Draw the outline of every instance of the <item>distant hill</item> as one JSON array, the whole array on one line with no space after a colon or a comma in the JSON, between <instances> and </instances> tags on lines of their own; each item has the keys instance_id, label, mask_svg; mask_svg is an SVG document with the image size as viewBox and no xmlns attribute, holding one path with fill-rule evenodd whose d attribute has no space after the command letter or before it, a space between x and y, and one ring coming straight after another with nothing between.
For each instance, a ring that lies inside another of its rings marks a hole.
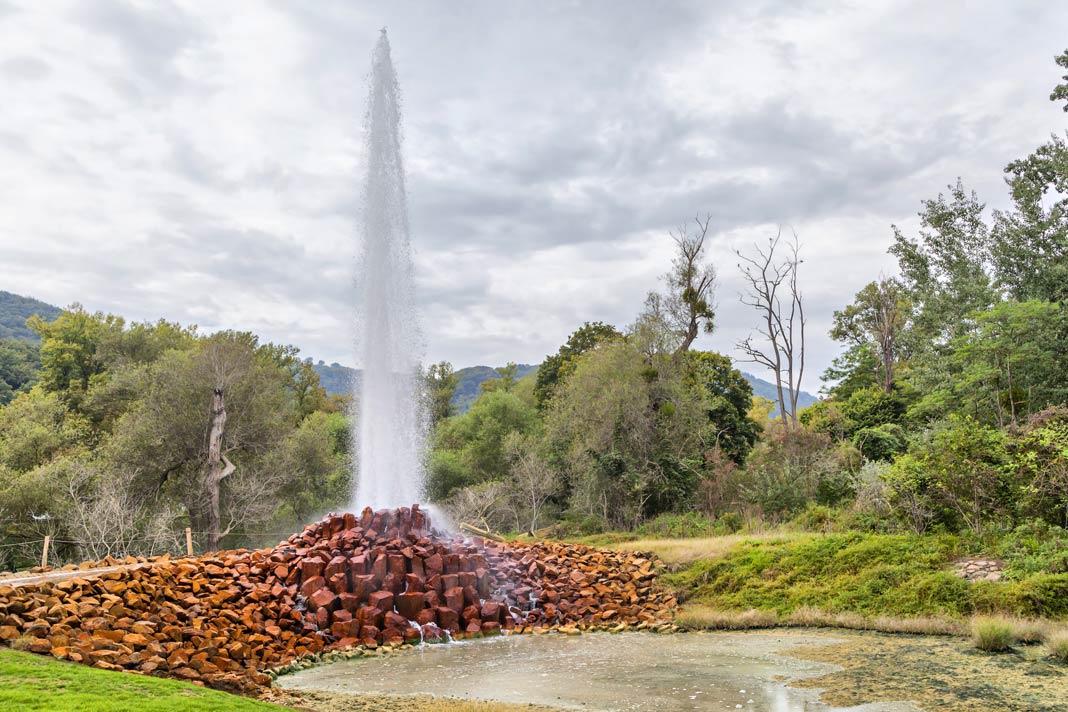
<instances>
[{"instance_id":1,"label":"distant hill","mask_svg":"<svg viewBox=\"0 0 1068 712\"><path fill-rule=\"evenodd\" d=\"M456 370L459 381L456 391L451 401L457 412L462 413L468 410L481 393L481 384L485 381L500 377L494 367L484 366L474 366ZM517 380L537 370L537 365L519 364L516 376Z\"/></svg>"},{"instance_id":2,"label":"distant hill","mask_svg":"<svg viewBox=\"0 0 1068 712\"><path fill-rule=\"evenodd\" d=\"M498 377L494 367L484 366L473 366L456 370L459 381L452 403L458 413L466 412L481 393L481 382ZM349 394L353 381L358 381L360 374L358 370L335 363L328 365L321 361L312 366L319 375L323 387L331 394ZM776 402L776 406L771 413L772 417L778 416L776 388L774 384L742 371L742 374L752 386L754 394ZM817 402L819 398L801 390L798 400L799 411ZM518 368L517 378L521 378L537 370L535 365L521 364Z\"/></svg>"},{"instance_id":3,"label":"distant hill","mask_svg":"<svg viewBox=\"0 0 1068 712\"><path fill-rule=\"evenodd\" d=\"M769 416L773 418L779 415L777 390L775 384L756 377L746 372L742 372L743 377L745 377L752 387L755 396L766 398L774 402L775 406ZM811 394L804 391L800 391L798 397L798 411L802 410L818 402L819 398Z\"/></svg>"},{"instance_id":4,"label":"distant hill","mask_svg":"<svg viewBox=\"0 0 1068 712\"><path fill-rule=\"evenodd\" d=\"M321 360L313 364L313 368L319 377L321 385L331 395L346 395L351 392L353 383L360 373L355 369L341 365L336 362L328 364Z\"/></svg>"},{"instance_id":5,"label":"distant hill","mask_svg":"<svg viewBox=\"0 0 1068 712\"><path fill-rule=\"evenodd\" d=\"M39 300L0 290L0 339L10 339L22 341L38 341L37 335L24 324L28 318L35 315L39 315L49 321L57 319L62 310Z\"/></svg>"},{"instance_id":6,"label":"distant hill","mask_svg":"<svg viewBox=\"0 0 1068 712\"><path fill-rule=\"evenodd\" d=\"M480 387L482 382L499 377L494 368L487 366L475 366L457 370L458 384L452 400L453 405L458 413L466 412L477 398L481 391ZM329 395L344 395L350 393L353 383L358 383L361 374L359 370L336 363L326 364L322 361L313 364L313 368L319 376L322 385ZM535 371L537 366L522 364L518 366L517 378L521 378Z\"/></svg>"}]
</instances>

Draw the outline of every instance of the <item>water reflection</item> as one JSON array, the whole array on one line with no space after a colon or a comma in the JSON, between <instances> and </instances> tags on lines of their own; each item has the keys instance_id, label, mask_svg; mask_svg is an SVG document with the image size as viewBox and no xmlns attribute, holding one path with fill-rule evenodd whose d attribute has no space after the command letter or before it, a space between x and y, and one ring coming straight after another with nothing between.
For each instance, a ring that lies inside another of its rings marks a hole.
<instances>
[{"instance_id":1,"label":"water reflection","mask_svg":"<svg viewBox=\"0 0 1068 712\"><path fill-rule=\"evenodd\" d=\"M278 679L282 687L388 694L437 694L449 697L535 703L567 708L610 711L681 710L745 710L749 712L823 712L834 709L820 702L815 691L786 687L785 680L820 675L833 670L832 666L778 655L775 651L841 640L842 636L829 637L792 632L658 635L636 633L569 636L519 636L450 645L435 645L389 657L351 661L320 667ZM875 704L854 708L872 712L897 712L916 709L908 704Z\"/></svg>"}]
</instances>

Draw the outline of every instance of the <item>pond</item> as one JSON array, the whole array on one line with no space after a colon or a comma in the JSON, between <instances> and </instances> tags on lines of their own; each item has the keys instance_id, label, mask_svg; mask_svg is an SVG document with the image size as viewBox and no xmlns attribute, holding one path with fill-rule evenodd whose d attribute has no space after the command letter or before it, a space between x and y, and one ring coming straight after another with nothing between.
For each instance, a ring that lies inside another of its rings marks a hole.
<instances>
[{"instance_id":1,"label":"pond","mask_svg":"<svg viewBox=\"0 0 1068 712\"><path fill-rule=\"evenodd\" d=\"M839 669L832 665L793 658L780 653L795 648L834 644L850 638L848 633L828 635L790 631L661 635L641 633L567 635L514 636L422 647L395 655L362 658L320 666L278 678L277 684L282 688L356 694L427 694L464 699L537 704L561 708L612 711L649 710L745 710L753 712L778 712L843 710L820 703L818 690L789 688L788 681L819 676ZM847 709L869 712L904 712L919 709L908 702L867 704Z\"/></svg>"}]
</instances>

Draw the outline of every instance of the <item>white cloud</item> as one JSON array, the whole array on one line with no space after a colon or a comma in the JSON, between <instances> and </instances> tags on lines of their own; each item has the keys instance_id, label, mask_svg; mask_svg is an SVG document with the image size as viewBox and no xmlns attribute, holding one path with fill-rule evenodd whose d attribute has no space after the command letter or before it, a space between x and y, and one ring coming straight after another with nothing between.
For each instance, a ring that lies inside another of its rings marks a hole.
<instances>
[{"instance_id":1,"label":"white cloud","mask_svg":"<svg viewBox=\"0 0 1068 712\"><path fill-rule=\"evenodd\" d=\"M486 0L449 3L126 1L39 3L26 0L0 9L0 74L8 91L0 118L0 185L4 185L0 241L0 288L63 304L75 301L140 320L164 317L216 328L246 328L329 361L352 362L351 306L366 74L378 28L388 25L402 85L414 244L429 358L463 364L540 360L585 319L629 323L671 259L668 229L700 212L714 215L713 256L720 273L718 332L698 343L729 352L753 321L736 299L739 286L732 249L766 237L781 225L798 231L805 244L804 285L812 314L809 389L836 351L825 335L832 316L864 282L894 267L886 254L892 222L914 230L918 204L960 176L994 207L1005 204L1000 168L1064 126L1063 114L1045 99L1058 76L1051 57L1063 50L1068 9L1044 2L935 5L910 0L856 3L634 3L624 14L614 2L503 4Z\"/></svg>"}]
</instances>

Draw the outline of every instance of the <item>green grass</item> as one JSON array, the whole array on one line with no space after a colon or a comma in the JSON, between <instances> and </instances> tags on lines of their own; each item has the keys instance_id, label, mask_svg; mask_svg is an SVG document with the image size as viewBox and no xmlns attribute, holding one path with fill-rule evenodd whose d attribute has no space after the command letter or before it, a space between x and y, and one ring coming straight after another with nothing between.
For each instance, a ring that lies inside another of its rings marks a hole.
<instances>
[{"instance_id":1,"label":"green grass","mask_svg":"<svg viewBox=\"0 0 1068 712\"><path fill-rule=\"evenodd\" d=\"M0 649L0 710L69 712L281 712L284 708L177 681L118 672L100 670L39 655Z\"/></svg>"},{"instance_id":2,"label":"green grass","mask_svg":"<svg viewBox=\"0 0 1068 712\"><path fill-rule=\"evenodd\" d=\"M1009 650L1016 641L1015 631L1012 625L1004 620L996 618L977 618L972 625L972 639L976 648L988 652L1004 652Z\"/></svg>"},{"instance_id":3,"label":"green grass","mask_svg":"<svg viewBox=\"0 0 1068 712\"><path fill-rule=\"evenodd\" d=\"M664 583L675 589L680 598L724 610L767 610L784 616L806 607L833 613L847 612L870 616L939 616L962 619L979 613L1060 619L1068 617L1068 574L1033 574L1012 581L970 583L948 570L955 559L970 552L960 538L950 535L888 535L850 533L798 538L770 538L762 540L742 540L719 551L715 557L698 559L663 577Z\"/></svg>"}]
</instances>

